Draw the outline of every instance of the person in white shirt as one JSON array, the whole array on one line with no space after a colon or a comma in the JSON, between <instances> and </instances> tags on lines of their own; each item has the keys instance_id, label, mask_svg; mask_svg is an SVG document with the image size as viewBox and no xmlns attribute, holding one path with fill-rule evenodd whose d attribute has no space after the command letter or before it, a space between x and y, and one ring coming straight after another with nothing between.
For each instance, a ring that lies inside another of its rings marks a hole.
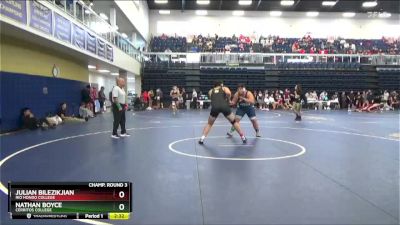
<instances>
[{"instance_id":1,"label":"person in white shirt","mask_svg":"<svg viewBox=\"0 0 400 225\"><path fill-rule=\"evenodd\" d=\"M392 107L388 105L389 96L389 92L386 90L385 90L382 96L383 110L392 110Z\"/></svg>"},{"instance_id":2,"label":"person in white shirt","mask_svg":"<svg viewBox=\"0 0 400 225\"><path fill-rule=\"evenodd\" d=\"M192 104L194 109L197 109L198 108L197 103L198 98L196 90L193 88L192 93Z\"/></svg>"},{"instance_id":3,"label":"person in white shirt","mask_svg":"<svg viewBox=\"0 0 400 225\"><path fill-rule=\"evenodd\" d=\"M125 85L125 80L122 78L118 78L116 79L117 85L113 87L112 92L112 99L113 104L112 108L114 120L113 125L113 132L111 137L117 139L121 137L127 137L131 136L126 132L125 124L126 120L125 114L126 108L126 94L124 89ZM118 135L117 131L119 126L121 126L121 135Z\"/></svg>"}]
</instances>

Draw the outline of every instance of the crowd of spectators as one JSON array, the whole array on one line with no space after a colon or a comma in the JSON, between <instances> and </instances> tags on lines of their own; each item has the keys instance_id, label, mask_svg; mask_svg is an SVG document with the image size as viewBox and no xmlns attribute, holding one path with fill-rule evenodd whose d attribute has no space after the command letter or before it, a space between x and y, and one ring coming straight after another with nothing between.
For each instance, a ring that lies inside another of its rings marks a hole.
<instances>
[{"instance_id":1,"label":"crowd of spectators","mask_svg":"<svg viewBox=\"0 0 400 225\"><path fill-rule=\"evenodd\" d=\"M221 37L216 34L213 36L194 35L189 37L173 36L168 36L164 34L162 36L152 37L150 44L150 51L153 52L242 52L273 53L287 53L330 54L389 54L391 55L400 54L400 38L388 38L384 37L381 39L349 39L329 37L325 39L321 38L314 38L308 34L300 38L286 38L278 36L261 36L257 38L255 34L248 36L240 35L238 36L234 35L230 37Z\"/></svg>"},{"instance_id":2,"label":"crowd of spectators","mask_svg":"<svg viewBox=\"0 0 400 225\"><path fill-rule=\"evenodd\" d=\"M142 90L141 94L135 103L136 109L140 110L140 109L144 110L162 109L166 106L170 105L171 101L171 96L169 96L169 92L166 97L160 88L153 90ZM196 109L200 108L200 102L199 104L198 99L202 94L201 90L199 93L194 89L190 92L191 91L186 91L184 87L178 87L179 91L177 106L178 109L182 109L187 108L186 104L189 100L189 108Z\"/></svg>"},{"instance_id":3,"label":"crowd of spectators","mask_svg":"<svg viewBox=\"0 0 400 225\"><path fill-rule=\"evenodd\" d=\"M369 112L381 110L390 110L399 109L399 93L395 91L390 92L386 90L382 92L374 92L370 90L356 92L352 91L348 92L337 92L329 93L325 91L318 93L315 91L311 91L305 92L302 98L303 107L310 109L321 110L342 109L346 109L349 111L355 111L360 112L364 111ZM262 110L279 109L288 110L292 108L292 103L294 95L293 91L287 89L283 90L276 90L254 91L257 102L256 107Z\"/></svg>"},{"instance_id":4,"label":"crowd of spectators","mask_svg":"<svg viewBox=\"0 0 400 225\"><path fill-rule=\"evenodd\" d=\"M302 104L304 108L316 110L322 110L345 109L349 111L355 111L360 112L365 111L369 112L381 110L390 110L399 109L399 92L395 91L390 92L386 90L381 92L374 92L370 90L363 91L337 92L329 93L325 91L318 93L315 91L308 91L303 94L302 99ZM256 101L255 107L261 110L275 110L279 109L288 110L292 110L292 103L294 99L294 91L289 89L281 90L276 89L274 90L257 90L253 91ZM171 100L164 97L160 89L158 89L154 92L153 90L144 90L136 103L141 106L137 109L148 110L164 108L164 104ZM195 109L202 108L203 104L199 105L205 97L200 91L199 93L194 89L190 92L186 92L184 88L180 88L180 94L178 107L182 109L187 108L189 103L190 108Z\"/></svg>"},{"instance_id":5,"label":"crowd of spectators","mask_svg":"<svg viewBox=\"0 0 400 225\"><path fill-rule=\"evenodd\" d=\"M302 101L304 107L310 109L321 110L342 109L346 109L349 111L358 111L356 112L366 111L370 112L376 110L393 110L399 108L399 93L395 91L389 92L386 90L382 92L375 92L368 90L369 91L356 92L352 91L348 92L336 92L330 93L323 91L318 94L316 91L309 91L304 94ZM280 90L260 92L262 91L257 92L258 107L265 110L282 108L283 109L291 109L291 104L293 96L293 92L288 89L284 91Z\"/></svg>"}]
</instances>

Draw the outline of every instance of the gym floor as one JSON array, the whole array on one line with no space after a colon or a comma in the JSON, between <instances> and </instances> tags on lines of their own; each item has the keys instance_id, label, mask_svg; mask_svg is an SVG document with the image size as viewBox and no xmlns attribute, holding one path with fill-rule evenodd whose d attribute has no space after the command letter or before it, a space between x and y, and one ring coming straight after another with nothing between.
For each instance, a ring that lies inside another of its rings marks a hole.
<instances>
[{"instance_id":1,"label":"gym floor","mask_svg":"<svg viewBox=\"0 0 400 225\"><path fill-rule=\"evenodd\" d=\"M229 139L225 135L231 125L220 115L203 147L197 143L210 111L180 111L174 117L169 109L159 111L127 112L127 127L131 136L117 140L111 139L112 115L108 113L100 115L86 123L66 124L49 131L25 131L1 136L1 200L1 224L191 224L399 224L399 112L365 113L349 113L345 111L305 111L301 123L294 122L294 115L286 111L257 111L262 137L256 139L249 119L245 117L241 123L249 140L244 146L237 134ZM10 220L7 211L7 181L133 181L133 215L129 221Z\"/></svg>"}]
</instances>

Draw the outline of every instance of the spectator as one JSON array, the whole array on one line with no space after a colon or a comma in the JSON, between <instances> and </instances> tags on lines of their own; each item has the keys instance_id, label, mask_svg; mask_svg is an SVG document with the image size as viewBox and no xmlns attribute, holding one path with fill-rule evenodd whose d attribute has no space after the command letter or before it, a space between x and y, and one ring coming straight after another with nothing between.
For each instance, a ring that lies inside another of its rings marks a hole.
<instances>
[{"instance_id":1,"label":"spectator","mask_svg":"<svg viewBox=\"0 0 400 225\"><path fill-rule=\"evenodd\" d=\"M353 91L350 91L349 95L347 97L347 101L348 111L351 111L355 103L355 96Z\"/></svg>"},{"instance_id":2,"label":"spectator","mask_svg":"<svg viewBox=\"0 0 400 225\"><path fill-rule=\"evenodd\" d=\"M163 106L163 101L162 103L163 98L163 94L160 88L159 88L157 89L156 90L156 98L155 96L156 104L156 109L160 109L161 108L162 110Z\"/></svg>"},{"instance_id":3,"label":"spectator","mask_svg":"<svg viewBox=\"0 0 400 225\"><path fill-rule=\"evenodd\" d=\"M328 109L332 109L332 108L336 109L340 109L340 105L338 92L335 92L331 97L329 102L328 100Z\"/></svg>"},{"instance_id":4,"label":"spectator","mask_svg":"<svg viewBox=\"0 0 400 225\"><path fill-rule=\"evenodd\" d=\"M147 108L149 105L149 95L147 91L145 89L142 93L141 98L142 96L142 102L144 103L144 107Z\"/></svg>"},{"instance_id":5,"label":"spectator","mask_svg":"<svg viewBox=\"0 0 400 225\"><path fill-rule=\"evenodd\" d=\"M268 98L268 100L266 104L269 106L272 106L272 109L275 110L277 105L277 104L272 93L271 93Z\"/></svg>"},{"instance_id":6,"label":"spectator","mask_svg":"<svg viewBox=\"0 0 400 225\"><path fill-rule=\"evenodd\" d=\"M390 95L388 91L386 90L385 90L382 96L383 109L386 110L391 110L392 108L393 107L389 106L389 99Z\"/></svg>"},{"instance_id":7,"label":"spectator","mask_svg":"<svg viewBox=\"0 0 400 225\"><path fill-rule=\"evenodd\" d=\"M192 98L191 103L192 101L192 107L193 109L197 109L198 107L198 96L196 91L193 87L192 94Z\"/></svg>"},{"instance_id":8,"label":"spectator","mask_svg":"<svg viewBox=\"0 0 400 225\"><path fill-rule=\"evenodd\" d=\"M92 106L91 109L94 115L95 116L96 116L96 112L99 107L99 104L95 104L98 103L98 97L97 88L96 87L92 87L90 90L90 102Z\"/></svg>"},{"instance_id":9,"label":"spectator","mask_svg":"<svg viewBox=\"0 0 400 225\"><path fill-rule=\"evenodd\" d=\"M103 85L98 93L98 99L100 106L100 113L101 113L105 112L104 108L104 104L106 99L106 96L104 92L104 88Z\"/></svg>"},{"instance_id":10,"label":"spectator","mask_svg":"<svg viewBox=\"0 0 400 225\"><path fill-rule=\"evenodd\" d=\"M339 98L340 102L340 108L343 109L347 108L347 97L345 92L343 91L341 95L340 96L340 100Z\"/></svg>"},{"instance_id":11,"label":"spectator","mask_svg":"<svg viewBox=\"0 0 400 225\"><path fill-rule=\"evenodd\" d=\"M259 90L256 96L256 98L259 109L263 110L266 106L264 102L264 98L263 94L261 90Z\"/></svg>"},{"instance_id":12,"label":"spectator","mask_svg":"<svg viewBox=\"0 0 400 225\"><path fill-rule=\"evenodd\" d=\"M241 34L239 38L235 36L229 37L220 37L216 34L215 37L204 37L199 35L189 39L177 36L169 37L164 34L159 37L153 37L150 43L151 51L158 52L176 52L197 51L218 52L222 50L235 52L239 51L243 52L260 51L258 46L262 46L262 52L290 53L294 53L345 54L375 54L379 53L392 54L399 54L398 42L388 38L383 38L380 40L348 40L341 38L336 39L332 36L327 39L313 39L309 34L295 41L288 38L277 37L269 35L267 38L261 37L257 40L254 33L249 37Z\"/></svg>"},{"instance_id":13,"label":"spectator","mask_svg":"<svg viewBox=\"0 0 400 225\"><path fill-rule=\"evenodd\" d=\"M152 109L153 105L154 94L153 90L149 90L147 93L148 97L148 104L149 102L147 109L145 110L152 110L153 108Z\"/></svg>"},{"instance_id":14,"label":"spectator","mask_svg":"<svg viewBox=\"0 0 400 225\"><path fill-rule=\"evenodd\" d=\"M184 107L185 101L187 97L186 94L185 88L182 88L180 92L180 94L178 98L179 102L179 108L183 109Z\"/></svg>"},{"instance_id":15,"label":"spectator","mask_svg":"<svg viewBox=\"0 0 400 225\"><path fill-rule=\"evenodd\" d=\"M46 129L50 127L50 128L54 128L56 126L51 124L45 119L36 119L34 115L29 108L23 108L22 111L22 116L23 126L31 130L34 130L39 128Z\"/></svg>"},{"instance_id":16,"label":"spectator","mask_svg":"<svg viewBox=\"0 0 400 225\"><path fill-rule=\"evenodd\" d=\"M91 89L90 85L87 85L86 88L84 88L81 92L81 101L85 103L85 104L89 106L91 101L90 93L90 89Z\"/></svg>"},{"instance_id":17,"label":"spectator","mask_svg":"<svg viewBox=\"0 0 400 225\"><path fill-rule=\"evenodd\" d=\"M395 91L393 91L390 96L389 99L389 106L393 109L398 109L399 107L398 93Z\"/></svg>"},{"instance_id":18,"label":"spectator","mask_svg":"<svg viewBox=\"0 0 400 225\"><path fill-rule=\"evenodd\" d=\"M80 117L85 119L87 122L88 118L92 118L94 117L93 112L89 109L87 108L87 104L85 102L81 102L81 104L79 108L79 115Z\"/></svg>"},{"instance_id":19,"label":"spectator","mask_svg":"<svg viewBox=\"0 0 400 225\"><path fill-rule=\"evenodd\" d=\"M63 103L61 103L59 108L57 114L62 120L64 122L70 121L73 122L81 122L88 121L88 119L86 116L85 120L79 118L74 117L74 115L69 116L68 114L67 105L65 102Z\"/></svg>"}]
</instances>

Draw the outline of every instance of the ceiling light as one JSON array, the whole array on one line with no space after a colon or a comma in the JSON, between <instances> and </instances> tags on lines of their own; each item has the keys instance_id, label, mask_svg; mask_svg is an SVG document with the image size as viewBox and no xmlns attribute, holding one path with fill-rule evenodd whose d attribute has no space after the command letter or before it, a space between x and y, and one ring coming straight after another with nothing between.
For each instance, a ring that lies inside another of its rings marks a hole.
<instances>
[{"instance_id":1,"label":"ceiling light","mask_svg":"<svg viewBox=\"0 0 400 225\"><path fill-rule=\"evenodd\" d=\"M237 10L235 11L234 12L233 10L232 15L237 16L243 16L244 15L244 11L241 11Z\"/></svg>"},{"instance_id":2,"label":"ceiling light","mask_svg":"<svg viewBox=\"0 0 400 225\"><path fill-rule=\"evenodd\" d=\"M281 16L282 14L282 12L280 11L271 11L270 14L270 16Z\"/></svg>"},{"instance_id":3,"label":"ceiling light","mask_svg":"<svg viewBox=\"0 0 400 225\"><path fill-rule=\"evenodd\" d=\"M95 69L96 67L97 66L89 65L88 64L88 69Z\"/></svg>"},{"instance_id":4,"label":"ceiling light","mask_svg":"<svg viewBox=\"0 0 400 225\"><path fill-rule=\"evenodd\" d=\"M108 20L107 14L106 16L104 13L100 13L100 17L104 19L104 20Z\"/></svg>"},{"instance_id":5,"label":"ceiling light","mask_svg":"<svg viewBox=\"0 0 400 225\"><path fill-rule=\"evenodd\" d=\"M157 4L167 4L168 2L168 0L155 0L153 1Z\"/></svg>"},{"instance_id":6,"label":"ceiling light","mask_svg":"<svg viewBox=\"0 0 400 225\"><path fill-rule=\"evenodd\" d=\"M284 0L279 3L283 6L290 6L294 5L295 1L293 0Z\"/></svg>"},{"instance_id":7,"label":"ceiling light","mask_svg":"<svg viewBox=\"0 0 400 225\"><path fill-rule=\"evenodd\" d=\"M105 69L101 69L99 70L98 71L98 72L103 73L109 73L110 71Z\"/></svg>"},{"instance_id":8,"label":"ceiling light","mask_svg":"<svg viewBox=\"0 0 400 225\"><path fill-rule=\"evenodd\" d=\"M208 14L207 10L196 10L196 15L203 16L207 15Z\"/></svg>"},{"instance_id":9,"label":"ceiling light","mask_svg":"<svg viewBox=\"0 0 400 225\"><path fill-rule=\"evenodd\" d=\"M342 14L344 18L345 17L354 17L355 15L355 13L353 12L346 12Z\"/></svg>"},{"instance_id":10,"label":"ceiling light","mask_svg":"<svg viewBox=\"0 0 400 225\"><path fill-rule=\"evenodd\" d=\"M308 12L305 14L309 17L315 17L319 15L319 12L313 11L309 11L311 12Z\"/></svg>"},{"instance_id":11,"label":"ceiling light","mask_svg":"<svg viewBox=\"0 0 400 225\"><path fill-rule=\"evenodd\" d=\"M170 10L159 10L159 14L165 15L169 15L170 14Z\"/></svg>"},{"instance_id":12,"label":"ceiling light","mask_svg":"<svg viewBox=\"0 0 400 225\"><path fill-rule=\"evenodd\" d=\"M110 73L111 75L118 76L120 74L118 73L113 72L115 73Z\"/></svg>"},{"instance_id":13,"label":"ceiling light","mask_svg":"<svg viewBox=\"0 0 400 225\"><path fill-rule=\"evenodd\" d=\"M197 4L200 5L206 5L210 4L210 1L208 0L197 0Z\"/></svg>"},{"instance_id":14,"label":"ceiling light","mask_svg":"<svg viewBox=\"0 0 400 225\"><path fill-rule=\"evenodd\" d=\"M252 0L239 0L238 4L240 5L244 5L247 6L252 4Z\"/></svg>"},{"instance_id":15,"label":"ceiling light","mask_svg":"<svg viewBox=\"0 0 400 225\"><path fill-rule=\"evenodd\" d=\"M381 18L387 18L391 17L391 13L383 12L381 13L379 13L378 17Z\"/></svg>"},{"instance_id":16,"label":"ceiling light","mask_svg":"<svg viewBox=\"0 0 400 225\"><path fill-rule=\"evenodd\" d=\"M365 1L367 2L363 2L362 5L363 7L367 8L371 8L377 6L378 3L375 1Z\"/></svg>"},{"instance_id":17,"label":"ceiling light","mask_svg":"<svg viewBox=\"0 0 400 225\"><path fill-rule=\"evenodd\" d=\"M323 1L322 4L324 6L331 6L331 7L335 5L336 5L337 1Z\"/></svg>"}]
</instances>

